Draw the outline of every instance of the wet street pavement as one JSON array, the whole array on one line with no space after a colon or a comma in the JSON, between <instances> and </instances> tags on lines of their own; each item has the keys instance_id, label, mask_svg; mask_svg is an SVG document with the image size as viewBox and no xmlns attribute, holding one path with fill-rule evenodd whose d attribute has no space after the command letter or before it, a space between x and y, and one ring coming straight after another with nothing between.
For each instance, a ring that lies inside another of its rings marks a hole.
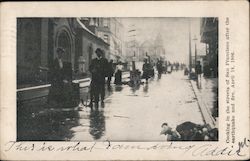
<instances>
[{"instance_id":1,"label":"wet street pavement","mask_svg":"<svg viewBox=\"0 0 250 161\"><path fill-rule=\"evenodd\" d=\"M18 128L18 131L19 140L60 140L83 141L91 141L95 140L100 141L104 140L119 141L159 141L166 140L166 136L160 135L162 123L167 122L169 126L174 128L179 124L188 121L199 124L203 124L202 116L197 103L197 99L192 88L187 76L183 76L183 71L179 71L164 75L159 79L156 77L150 80L148 84L143 84L136 88L129 87L128 85L119 85L121 86L112 85L112 89L107 94L104 108L100 107L97 109L93 108L92 110L88 107L62 108L58 109L48 108L30 111L20 110L18 115L21 116L18 122L23 122Z\"/></svg>"}]
</instances>

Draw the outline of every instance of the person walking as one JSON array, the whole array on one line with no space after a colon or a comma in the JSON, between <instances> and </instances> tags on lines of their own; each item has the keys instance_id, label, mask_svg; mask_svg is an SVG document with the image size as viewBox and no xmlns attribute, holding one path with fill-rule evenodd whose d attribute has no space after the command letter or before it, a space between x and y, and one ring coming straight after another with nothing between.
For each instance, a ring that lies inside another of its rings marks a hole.
<instances>
[{"instance_id":1,"label":"person walking","mask_svg":"<svg viewBox=\"0 0 250 161\"><path fill-rule=\"evenodd\" d=\"M197 61L195 68L195 71L197 79L198 88L201 87L201 80L202 68L200 62L201 61Z\"/></svg>"},{"instance_id":2,"label":"person walking","mask_svg":"<svg viewBox=\"0 0 250 161\"><path fill-rule=\"evenodd\" d=\"M158 73L158 79L160 79L163 72L163 62L159 59L158 58L156 65L156 66Z\"/></svg>"},{"instance_id":3,"label":"person walking","mask_svg":"<svg viewBox=\"0 0 250 161\"><path fill-rule=\"evenodd\" d=\"M150 76L150 69L151 67L148 61L148 59L144 59L144 63L142 68L143 72L142 79L143 77L146 81L146 83L148 83L148 79L150 78L149 74Z\"/></svg>"},{"instance_id":4,"label":"person walking","mask_svg":"<svg viewBox=\"0 0 250 161\"><path fill-rule=\"evenodd\" d=\"M107 83L108 89L110 89L111 85L110 86L111 82L115 69L112 58L108 64L107 74L107 78L108 76Z\"/></svg>"},{"instance_id":5,"label":"person walking","mask_svg":"<svg viewBox=\"0 0 250 161\"><path fill-rule=\"evenodd\" d=\"M104 52L99 48L97 48L95 52L96 52L97 57L94 59L92 61L90 65L89 70L91 74L92 77L90 87L90 107L94 106L93 105L93 100L94 98L95 106L96 107L98 108L99 104L99 98L101 94L101 103L104 108L105 89L105 78L107 74L107 70L108 62L106 58L104 58Z\"/></svg>"}]
</instances>

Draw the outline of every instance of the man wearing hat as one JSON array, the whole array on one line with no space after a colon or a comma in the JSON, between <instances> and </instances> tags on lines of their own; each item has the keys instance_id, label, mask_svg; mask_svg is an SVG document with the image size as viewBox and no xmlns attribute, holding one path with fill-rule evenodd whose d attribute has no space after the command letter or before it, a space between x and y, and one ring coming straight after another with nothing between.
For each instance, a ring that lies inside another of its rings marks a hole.
<instances>
[{"instance_id":1,"label":"man wearing hat","mask_svg":"<svg viewBox=\"0 0 250 161\"><path fill-rule=\"evenodd\" d=\"M93 59L89 68L89 70L92 76L91 84L90 89L91 87L90 94L91 96L90 105L92 108L93 98L94 98L96 108L97 106L98 108L99 98L100 94L101 96L101 102L102 106L104 106L105 88L105 77L107 74L107 70L108 62L106 58L104 58L104 52L99 48L97 48L95 52L97 56L95 59Z\"/></svg>"}]
</instances>

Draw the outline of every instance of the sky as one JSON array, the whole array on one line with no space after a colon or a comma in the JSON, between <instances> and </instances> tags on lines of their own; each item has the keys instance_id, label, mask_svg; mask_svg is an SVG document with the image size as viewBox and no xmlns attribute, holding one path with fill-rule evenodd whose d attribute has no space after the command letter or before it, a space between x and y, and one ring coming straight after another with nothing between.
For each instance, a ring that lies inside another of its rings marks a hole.
<instances>
[{"instance_id":1,"label":"sky","mask_svg":"<svg viewBox=\"0 0 250 161\"><path fill-rule=\"evenodd\" d=\"M183 62L184 63L188 63L189 55L189 22L190 20L191 32L191 40L196 36L197 40L197 53L201 55L205 55L205 44L200 43L200 18L165 18L122 18L121 20L124 26L124 37L125 41L128 41L134 39L134 36L131 37L131 32L127 32L130 30L135 30L132 35L136 35L135 39L141 43L147 40L154 40L157 34L161 34L166 52L166 56L168 60L173 61ZM193 39L191 43L192 47L192 53L194 56L194 50L195 42Z\"/></svg>"}]
</instances>

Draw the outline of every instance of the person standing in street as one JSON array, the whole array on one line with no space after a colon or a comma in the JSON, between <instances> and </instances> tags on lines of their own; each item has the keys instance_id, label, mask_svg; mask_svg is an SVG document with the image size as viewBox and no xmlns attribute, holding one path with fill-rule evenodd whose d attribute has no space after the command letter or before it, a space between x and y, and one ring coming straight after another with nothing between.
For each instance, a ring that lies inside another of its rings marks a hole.
<instances>
[{"instance_id":1,"label":"person standing in street","mask_svg":"<svg viewBox=\"0 0 250 161\"><path fill-rule=\"evenodd\" d=\"M202 68L200 62L201 61L197 61L195 68L195 71L197 79L198 87L201 86L201 80Z\"/></svg>"},{"instance_id":2,"label":"person standing in street","mask_svg":"<svg viewBox=\"0 0 250 161\"><path fill-rule=\"evenodd\" d=\"M122 69L123 67L121 62L118 62L116 65L115 79L114 83L116 84L114 85L121 85L122 83Z\"/></svg>"},{"instance_id":3,"label":"person standing in street","mask_svg":"<svg viewBox=\"0 0 250 161\"><path fill-rule=\"evenodd\" d=\"M115 69L112 58L108 64L107 74L107 78L108 76L107 83L108 89L110 89L111 85L110 86L111 82Z\"/></svg>"},{"instance_id":4,"label":"person standing in street","mask_svg":"<svg viewBox=\"0 0 250 161\"><path fill-rule=\"evenodd\" d=\"M50 70L51 78L51 85L48 97L48 102L54 104L52 103L56 103L58 105L63 103L64 97L64 84L69 82L68 81L66 78L64 67L63 56L65 54L65 50L64 49L59 47L56 51L56 57L52 63L51 66Z\"/></svg>"},{"instance_id":5,"label":"person standing in street","mask_svg":"<svg viewBox=\"0 0 250 161\"><path fill-rule=\"evenodd\" d=\"M98 109L99 103L99 98L101 94L101 103L104 108L105 89L105 77L107 74L108 62L106 58L104 58L104 52L99 48L97 48L95 52L96 52L97 57L94 59L93 59L89 68L89 70L92 76L90 88L90 107L94 106L93 105L93 98L95 102L95 107L97 107Z\"/></svg>"},{"instance_id":6,"label":"person standing in street","mask_svg":"<svg viewBox=\"0 0 250 161\"><path fill-rule=\"evenodd\" d=\"M150 79L150 65L148 61L148 59L144 59L144 63L142 68L143 72L142 79L143 77L146 81L147 84L148 82L149 77Z\"/></svg>"},{"instance_id":7,"label":"person standing in street","mask_svg":"<svg viewBox=\"0 0 250 161\"><path fill-rule=\"evenodd\" d=\"M163 72L163 62L159 59L158 58L156 65L156 66L158 73L158 78L160 79Z\"/></svg>"}]
</instances>

